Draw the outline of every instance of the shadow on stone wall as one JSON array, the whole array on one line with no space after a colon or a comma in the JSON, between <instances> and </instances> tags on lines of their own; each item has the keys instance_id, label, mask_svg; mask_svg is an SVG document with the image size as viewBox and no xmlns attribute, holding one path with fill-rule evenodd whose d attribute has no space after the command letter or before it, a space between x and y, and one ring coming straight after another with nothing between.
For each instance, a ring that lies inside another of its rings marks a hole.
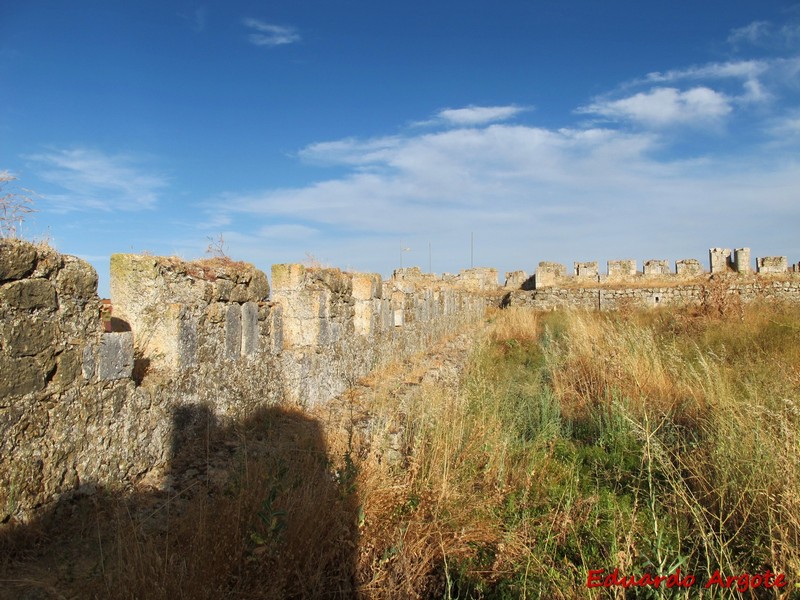
<instances>
[{"instance_id":1,"label":"shadow on stone wall","mask_svg":"<svg viewBox=\"0 0 800 600\"><path fill-rule=\"evenodd\" d=\"M358 530L358 502L352 465L330 456L319 424L301 411L281 408L264 408L229 426L221 426L205 405L187 405L173 411L172 459L158 487L140 485L141 491L132 494L97 488L93 494L61 499L29 524L5 524L0 531L0 599L101 598L350 598L355 596L354 577ZM84 481L81 489L93 488Z\"/></svg>"}]
</instances>

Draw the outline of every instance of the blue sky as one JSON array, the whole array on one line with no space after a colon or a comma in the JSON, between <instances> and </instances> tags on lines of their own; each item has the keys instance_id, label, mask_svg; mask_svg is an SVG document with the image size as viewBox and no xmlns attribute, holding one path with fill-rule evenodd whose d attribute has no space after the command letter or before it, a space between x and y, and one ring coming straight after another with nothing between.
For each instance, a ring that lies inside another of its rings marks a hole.
<instances>
[{"instance_id":1,"label":"blue sky","mask_svg":"<svg viewBox=\"0 0 800 600\"><path fill-rule=\"evenodd\" d=\"M211 239L224 238L228 255L268 270L272 263L315 260L332 266L387 275L402 262L428 268L429 254L434 272L453 271L470 267L470 238L474 239L474 265L533 272L539 260L575 260L707 258L708 247L752 247L754 256L785 255L797 263L800 254L800 4L770 0L639 1L453 1L277 0L272 2L92 1L31 1L0 3L0 166L37 193L36 214L24 226L25 237L48 237L60 251L86 258L99 270L101 295L107 294L108 256L118 251L202 257Z\"/></svg>"}]
</instances>

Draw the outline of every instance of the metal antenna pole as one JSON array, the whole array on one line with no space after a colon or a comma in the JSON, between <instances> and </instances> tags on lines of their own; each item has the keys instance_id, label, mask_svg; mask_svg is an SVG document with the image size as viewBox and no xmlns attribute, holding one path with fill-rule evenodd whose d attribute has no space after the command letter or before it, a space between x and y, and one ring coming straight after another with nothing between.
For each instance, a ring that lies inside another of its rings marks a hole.
<instances>
[{"instance_id":1,"label":"metal antenna pole","mask_svg":"<svg viewBox=\"0 0 800 600\"><path fill-rule=\"evenodd\" d=\"M471 232L471 268L474 268L474 232Z\"/></svg>"}]
</instances>

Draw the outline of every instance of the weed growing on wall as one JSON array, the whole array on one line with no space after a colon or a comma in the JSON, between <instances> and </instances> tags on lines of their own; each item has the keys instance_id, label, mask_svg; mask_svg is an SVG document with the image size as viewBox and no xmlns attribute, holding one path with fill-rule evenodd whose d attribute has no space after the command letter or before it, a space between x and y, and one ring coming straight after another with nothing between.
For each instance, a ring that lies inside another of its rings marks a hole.
<instances>
[{"instance_id":1,"label":"weed growing on wall","mask_svg":"<svg viewBox=\"0 0 800 600\"><path fill-rule=\"evenodd\" d=\"M28 216L35 211L33 207L32 191L22 188L16 188L13 183L18 179L7 171L1 171L0 176L0 238L17 238L23 223Z\"/></svg>"}]
</instances>

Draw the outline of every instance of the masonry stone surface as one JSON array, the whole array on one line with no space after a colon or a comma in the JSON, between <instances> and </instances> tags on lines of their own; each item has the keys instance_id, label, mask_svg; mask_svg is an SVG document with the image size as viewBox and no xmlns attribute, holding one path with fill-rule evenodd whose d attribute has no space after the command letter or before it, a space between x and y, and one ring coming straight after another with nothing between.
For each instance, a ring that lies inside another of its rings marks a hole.
<instances>
[{"instance_id":1,"label":"masonry stone surface","mask_svg":"<svg viewBox=\"0 0 800 600\"><path fill-rule=\"evenodd\" d=\"M783 256L774 256L770 257L762 257L757 259L758 272L764 274L782 274L788 272L788 264L787 257Z\"/></svg>"}]
</instances>

